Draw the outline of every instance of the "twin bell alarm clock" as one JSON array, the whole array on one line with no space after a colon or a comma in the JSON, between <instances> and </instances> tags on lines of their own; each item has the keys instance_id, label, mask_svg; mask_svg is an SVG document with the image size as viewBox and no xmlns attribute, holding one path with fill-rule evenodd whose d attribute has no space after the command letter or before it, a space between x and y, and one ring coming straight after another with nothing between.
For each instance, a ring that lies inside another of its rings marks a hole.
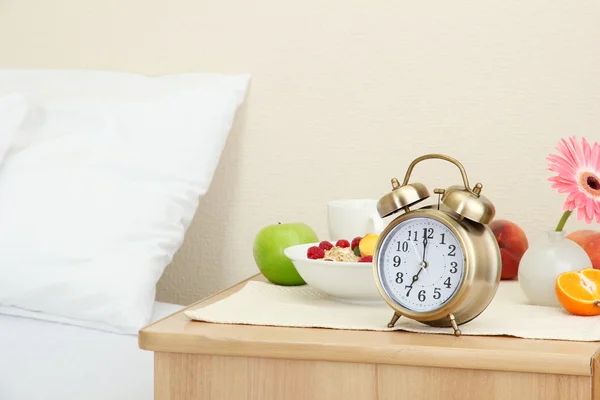
<instances>
[{"instance_id":1,"label":"twin bell alarm clock","mask_svg":"<svg viewBox=\"0 0 600 400\"><path fill-rule=\"evenodd\" d=\"M382 297L395 313L387 326L392 328L401 316L437 327L452 327L456 336L461 334L459 326L472 320L482 313L492 300L497 290L501 274L501 261L500 250L494 235L488 225L496 214L493 204L481 194L483 185L479 183L470 188L465 168L456 159L440 154L428 154L415 159L409 166L402 184L395 178L391 179L392 191L381 198L377 205L378 213L382 218L398 214L380 234L373 257L375 282ZM437 204L416 207L430 196L428 189L421 183L408 181L414 168L419 162L431 159L441 159L453 164L461 171L463 184L432 190L438 197Z\"/></svg>"}]
</instances>

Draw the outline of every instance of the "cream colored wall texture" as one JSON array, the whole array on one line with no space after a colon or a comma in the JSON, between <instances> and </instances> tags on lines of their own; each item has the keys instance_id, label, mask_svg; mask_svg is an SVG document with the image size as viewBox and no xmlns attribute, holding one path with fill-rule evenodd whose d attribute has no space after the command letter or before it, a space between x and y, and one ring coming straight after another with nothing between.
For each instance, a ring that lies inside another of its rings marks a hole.
<instances>
[{"instance_id":1,"label":"cream colored wall texture","mask_svg":"<svg viewBox=\"0 0 600 400\"><path fill-rule=\"evenodd\" d=\"M533 242L558 223L564 198L549 188L545 159L558 139L572 134L600 141L600 3L593 1L418 1L308 0L301 1L165 0L60 0L54 1L0 0L0 67L106 69L156 74L195 71L253 74L250 93L233 129L212 185L181 248L158 285L159 300L188 304L258 272L252 257L252 238L263 226L279 222L302 221L312 225L319 235L326 238L326 202L336 198L376 198L390 190L390 177L403 176L410 161L424 153L439 152L458 158L465 166L472 182L483 182L483 193L495 203L498 217L519 222ZM438 160L418 165L413 177L432 188L461 183L457 169ZM568 231L586 226L572 219Z\"/></svg>"}]
</instances>

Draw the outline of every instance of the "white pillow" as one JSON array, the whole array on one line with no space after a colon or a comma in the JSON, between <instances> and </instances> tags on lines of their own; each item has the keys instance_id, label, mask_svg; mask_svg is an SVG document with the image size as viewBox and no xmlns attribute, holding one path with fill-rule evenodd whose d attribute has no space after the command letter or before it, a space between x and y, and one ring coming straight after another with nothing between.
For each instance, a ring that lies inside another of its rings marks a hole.
<instances>
[{"instance_id":1,"label":"white pillow","mask_svg":"<svg viewBox=\"0 0 600 400\"><path fill-rule=\"evenodd\" d=\"M27 98L29 109L0 169L0 298L1 312L13 314L19 308L26 316L112 330L116 332L134 333L147 323L151 315L157 281L181 244L201 198L207 191L238 108L245 97L250 76L194 74L151 78L133 74L87 71L0 70L0 92L20 92Z\"/></svg>"},{"instance_id":2,"label":"white pillow","mask_svg":"<svg viewBox=\"0 0 600 400\"><path fill-rule=\"evenodd\" d=\"M15 134L27 111L27 104L24 97L16 93L12 93L7 95L0 95L0 162L2 161L12 141Z\"/></svg>"}]
</instances>

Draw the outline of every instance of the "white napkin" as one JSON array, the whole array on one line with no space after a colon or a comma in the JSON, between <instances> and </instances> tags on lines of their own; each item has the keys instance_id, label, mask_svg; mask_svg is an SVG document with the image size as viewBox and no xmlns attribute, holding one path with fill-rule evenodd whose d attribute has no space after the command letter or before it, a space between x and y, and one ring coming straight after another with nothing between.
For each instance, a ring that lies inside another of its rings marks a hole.
<instances>
[{"instance_id":1,"label":"white napkin","mask_svg":"<svg viewBox=\"0 0 600 400\"><path fill-rule=\"evenodd\" d=\"M295 327L314 327L353 330L374 330L381 331L400 330L427 333L453 334L452 328L436 328L402 317L392 329L386 327L394 312L384 303L374 306L354 305L338 302L308 286L286 287L264 282L248 281L242 289L226 298L204 307L185 311L186 316L194 320L216 323L261 325ZM561 308L546 307L529 305L516 281L502 281L494 300L482 314L471 322L460 326L463 335L504 335L524 338L581 341L600 341L600 316L592 317L584 317L571 315Z\"/></svg>"}]
</instances>

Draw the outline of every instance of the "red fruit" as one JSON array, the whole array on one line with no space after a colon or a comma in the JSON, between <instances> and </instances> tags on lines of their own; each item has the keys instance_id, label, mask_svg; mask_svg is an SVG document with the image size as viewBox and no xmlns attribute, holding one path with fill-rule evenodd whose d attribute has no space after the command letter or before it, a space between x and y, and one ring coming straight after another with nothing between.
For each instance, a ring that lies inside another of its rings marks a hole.
<instances>
[{"instance_id":1,"label":"red fruit","mask_svg":"<svg viewBox=\"0 0 600 400\"><path fill-rule=\"evenodd\" d=\"M313 246L308 249L307 253L307 257L310 259L320 259L324 258L325 254L324 250L316 246Z\"/></svg>"},{"instance_id":2,"label":"red fruit","mask_svg":"<svg viewBox=\"0 0 600 400\"><path fill-rule=\"evenodd\" d=\"M333 246L329 241L323 241L319 243L318 247L326 251L327 250L329 250L334 247Z\"/></svg>"},{"instance_id":3,"label":"red fruit","mask_svg":"<svg viewBox=\"0 0 600 400\"><path fill-rule=\"evenodd\" d=\"M336 246L342 248L346 248L350 247L350 243L347 240L341 239L336 242Z\"/></svg>"},{"instance_id":4,"label":"red fruit","mask_svg":"<svg viewBox=\"0 0 600 400\"><path fill-rule=\"evenodd\" d=\"M516 223L505 220L494 220L489 225L495 237L501 252L502 267L501 276L501 280L509 280L518 278L518 270L522 256L529 247L528 240L524 231Z\"/></svg>"},{"instance_id":5,"label":"red fruit","mask_svg":"<svg viewBox=\"0 0 600 400\"><path fill-rule=\"evenodd\" d=\"M357 237L353 239L351 243L351 249L354 250L359 244L362 238L361 237Z\"/></svg>"},{"instance_id":6,"label":"red fruit","mask_svg":"<svg viewBox=\"0 0 600 400\"><path fill-rule=\"evenodd\" d=\"M369 255L370 256L365 256L361 258L360 258L358 262L372 262L373 258L373 257Z\"/></svg>"},{"instance_id":7,"label":"red fruit","mask_svg":"<svg viewBox=\"0 0 600 400\"><path fill-rule=\"evenodd\" d=\"M588 230L578 230L566 235L566 238L573 241L583 248L588 255L592 262L592 267L595 269L600 269L600 231Z\"/></svg>"}]
</instances>

